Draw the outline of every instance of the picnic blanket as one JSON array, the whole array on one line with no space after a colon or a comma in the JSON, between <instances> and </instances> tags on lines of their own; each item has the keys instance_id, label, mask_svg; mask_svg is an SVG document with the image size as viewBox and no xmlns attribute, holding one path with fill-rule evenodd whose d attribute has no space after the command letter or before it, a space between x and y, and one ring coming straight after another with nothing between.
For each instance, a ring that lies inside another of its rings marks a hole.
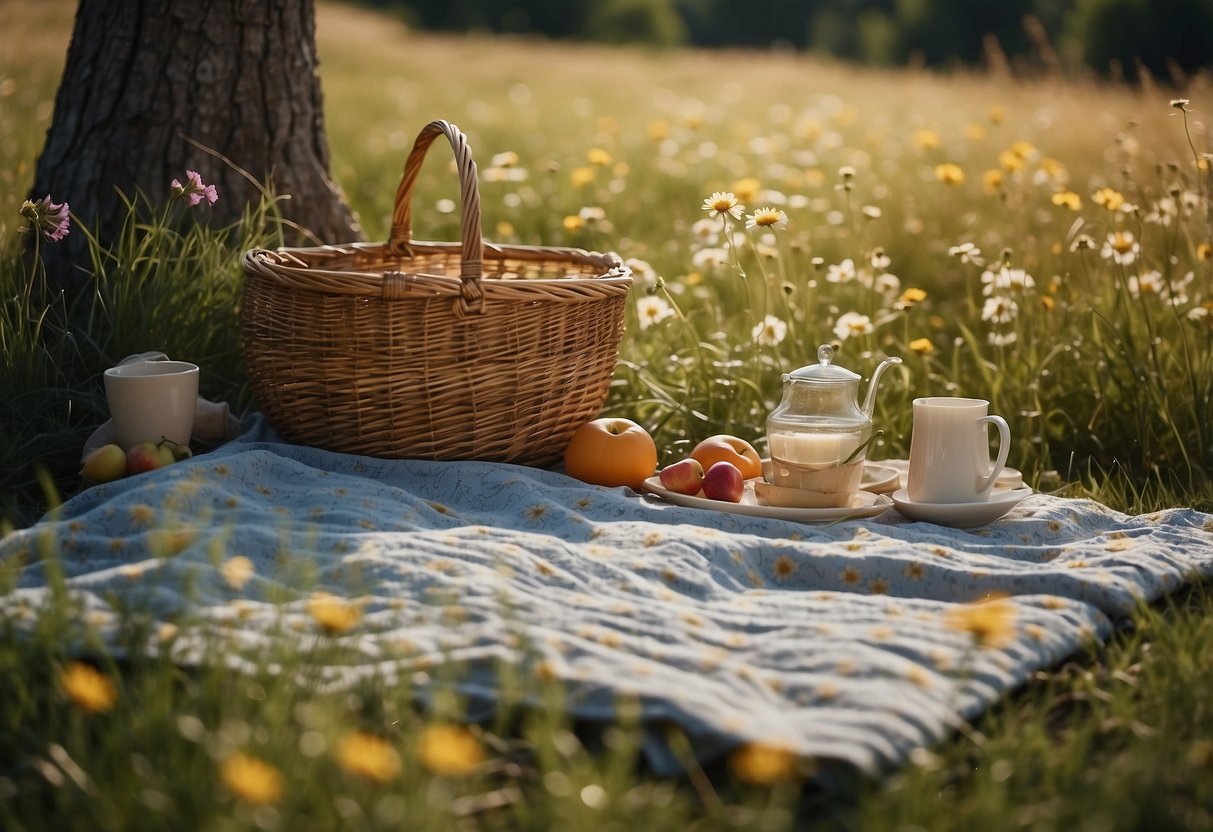
<instances>
[{"instance_id":1,"label":"picnic blanket","mask_svg":"<svg viewBox=\"0 0 1213 832\"><path fill-rule=\"evenodd\" d=\"M746 742L763 742L872 773L902 764L914 749L938 742L1024 680L1108 633L1138 605L1213 570L1213 516L1186 509L1129 517L1095 502L1033 494L999 522L968 532L907 520L892 509L876 518L816 525L675 507L628 490L591 487L557 472L503 464L381 460L284 444L256 417L238 440L165 469L85 490L36 525L0 540L0 559L25 557L16 590L0 599L0 614L27 621L49 593L43 555L58 550L69 587L104 640L117 650L117 608L142 610L155 621L146 650L167 650L183 664L214 656L217 641L234 667L283 640L329 638L343 647L318 677L337 688L370 676L413 686L423 699L434 667L451 660L464 667L457 684L475 705L492 707L503 662L527 679L567 684L567 706L575 718L611 719L623 695L640 706L647 725L679 725L705 759ZM361 614L346 630L317 611L334 598L352 599ZM971 602L1005 594L999 620L983 622ZM655 731L649 757L658 771L677 768Z\"/></svg>"}]
</instances>

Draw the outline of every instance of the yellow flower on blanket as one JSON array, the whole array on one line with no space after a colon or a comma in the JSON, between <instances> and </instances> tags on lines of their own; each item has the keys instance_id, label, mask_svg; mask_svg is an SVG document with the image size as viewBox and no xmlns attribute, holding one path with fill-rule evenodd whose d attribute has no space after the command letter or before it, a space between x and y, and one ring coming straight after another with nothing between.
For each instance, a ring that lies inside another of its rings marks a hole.
<instances>
[{"instance_id":1,"label":"yellow flower on blanket","mask_svg":"<svg viewBox=\"0 0 1213 832\"><path fill-rule=\"evenodd\" d=\"M738 780L751 784L765 785L790 780L796 775L796 756L788 749L778 746L760 742L752 742L741 746L731 753L728 760L729 769Z\"/></svg>"},{"instance_id":2,"label":"yellow flower on blanket","mask_svg":"<svg viewBox=\"0 0 1213 832\"><path fill-rule=\"evenodd\" d=\"M284 787L284 778L281 772L273 765L257 757L237 751L226 757L220 765L219 778L224 787L239 799L254 805L264 805L276 803L280 800Z\"/></svg>"},{"instance_id":3,"label":"yellow flower on blanket","mask_svg":"<svg viewBox=\"0 0 1213 832\"><path fill-rule=\"evenodd\" d=\"M961 606L948 612L946 618L946 625L951 629L970 634L978 646L992 648L1004 647L1013 641L1015 634L1015 621L1016 613L1014 607L1005 597L995 596L981 602Z\"/></svg>"},{"instance_id":4,"label":"yellow flower on blanket","mask_svg":"<svg viewBox=\"0 0 1213 832\"><path fill-rule=\"evenodd\" d=\"M336 635L344 633L358 625L362 616L361 609L354 603L325 592L317 592L308 600L308 612L314 620L327 634Z\"/></svg>"},{"instance_id":5,"label":"yellow flower on blanket","mask_svg":"<svg viewBox=\"0 0 1213 832\"><path fill-rule=\"evenodd\" d=\"M82 662L73 662L64 669L60 676L60 683L67 696L77 707L89 714L108 711L113 708L117 698L117 690L112 680L91 666Z\"/></svg>"},{"instance_id":6,"label":"yellow flower on blanket","mask_svg":"<svg viewBox=\"0 0 1213 832\"><path fill-rule=\"evenodd\" d=\"M253 562L247 556L239 555L226 560L223 564L220 571L224 580L230 588L237 591L242 590L255 573L255 568Z\"/></svg>"},{"instance_id":7,"label":"yellow flower on blanket","mask_svg":"<svg viewBox=\"0 0 1213 832\"><path fill-rule=\"evenodd\" d=\"M418 756L423 766L434 774L442 776L464 776L475 770L484 760L484 749L480 740L465 726L445 724L432 724L423 729L418 741Z\"/></svg>"},{"instance_id":8,"label":"yellow flower on blanket","mask_svg":"<svg viewBox=\"0 0 1213 832\"><path fill-rule=\"evenodd\" d=\"M401 767L401 760L397 751L387 740L366 732L354 731L341 738L336 747L337 761L341 768L350 773L380 784L389 782L397 776Z\"/></svg>"}]
</instances>

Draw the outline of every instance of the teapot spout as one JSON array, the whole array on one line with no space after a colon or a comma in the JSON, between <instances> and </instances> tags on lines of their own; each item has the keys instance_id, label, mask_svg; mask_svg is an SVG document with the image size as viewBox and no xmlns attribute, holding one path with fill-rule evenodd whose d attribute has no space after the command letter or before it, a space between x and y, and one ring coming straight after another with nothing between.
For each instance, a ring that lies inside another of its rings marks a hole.
<instances>
[{"instance_id":1,"label":"teapot spout","mask_svg":"<svg viewBox=\"0 0 1213 832\"><path fill-rule=\"evenodd\" d=\"M888 357L879 364L873 373L870 380L868 390L862 408L864 413L871 419L874 409L875 395L880 377L885 370L890 366L903 363L901 357Z\"/></svg>"}]
</instances>

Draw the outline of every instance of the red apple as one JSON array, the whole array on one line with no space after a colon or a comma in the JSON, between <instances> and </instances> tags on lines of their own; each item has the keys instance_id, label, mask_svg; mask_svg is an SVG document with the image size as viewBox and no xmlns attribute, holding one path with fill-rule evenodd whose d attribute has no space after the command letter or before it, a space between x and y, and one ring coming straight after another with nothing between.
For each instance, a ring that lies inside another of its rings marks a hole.
<instances>
[{"instance_id":1,"label":"red apple","mask_svg":"<svg viewBox=\"0 0 1213 832\"><path fill-rule=\"evenodd\" d=\"M704 479L705 473L701 464L693 458L687 458L661 469L659 476L662 486L671 491L685 495L697 495L701 489Z\"/></svg>"},{"instance_id":2,"label":"red apple","mask_svg":"<svg viewBox=\"0 0 1213 832\"><path fill-rule=\"evenodd\" d=\"M146 441L136 444L127 452L126 469L126 474L131 475L153 470L172 464L175 460L172 449L167 444L150 441Z\"/></svg>"},{"instance_id":3,"label":"red apple","mask_svg":"<svg viewBox=\"0 0 1213 832\"><path fill-rule=\"evenodd\" d=\"M740 501L744 491L744 479L739 468L728 461L715 462L704 475L702 490L706 498L736 503Z\"/></svg>"}]
</instances>

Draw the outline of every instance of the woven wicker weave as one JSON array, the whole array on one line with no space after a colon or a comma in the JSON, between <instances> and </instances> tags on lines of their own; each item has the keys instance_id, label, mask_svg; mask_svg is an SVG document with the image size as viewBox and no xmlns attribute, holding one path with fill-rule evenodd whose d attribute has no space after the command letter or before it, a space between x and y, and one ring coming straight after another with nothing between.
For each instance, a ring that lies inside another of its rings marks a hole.
<instances>
[{"instance_id":1,"label":"woven wicker weave","mask_svg":"<svg viewBox=\"0 0 1213 832\"><path fill-rule=\"evenodd\" d=\"M246 280L241 319L244 353L254 394L269 423L288 441L341 451L391 458L476 459L543 465L558 460L574 429L597 415L607 395L617 357L631 275L618 256L567 248L495 245L482 240L477 172L464 134L452 124L434 120L422 130L408 158L397 194L390 239L383 243L247 251L243 259ZM461 243L415 242L411 240L411 195L427 149L442 134L451 142L461 186Z\"/></svg>"}]
</instances>

